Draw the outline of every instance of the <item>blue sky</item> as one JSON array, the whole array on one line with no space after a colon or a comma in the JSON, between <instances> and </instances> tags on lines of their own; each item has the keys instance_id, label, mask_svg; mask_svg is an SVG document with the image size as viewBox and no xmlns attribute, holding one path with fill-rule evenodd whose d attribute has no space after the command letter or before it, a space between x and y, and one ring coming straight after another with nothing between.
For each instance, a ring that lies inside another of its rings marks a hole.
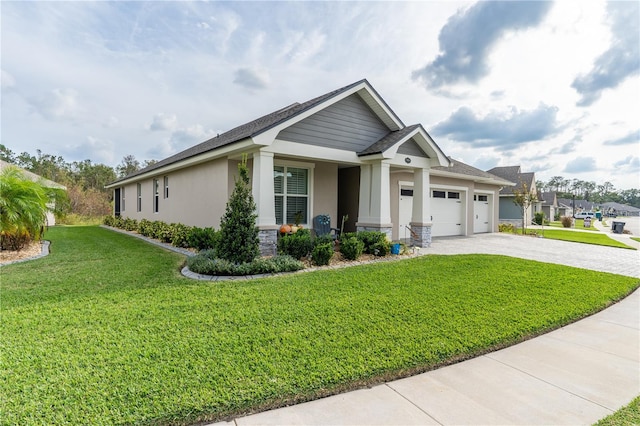
<instances>
[{"instance_id":1,"label":"blue sky","mask_svg":"<svg viewBox=\"0 0 640 426\"><path fill-rule=\"evenodd\" d=\"M86 159L115 166L128 153L140 160L162 158L293 102L302 102L366 77L406 124L422 123L446 154L484 170L501 165L518 165L546 181L552 176L613 183L617 189L640 188L640 1L602 2L565 0L553 2L98 2L1 2L2 91L1 142L15 152L43 152L63 156L68 162Z\"/></svg>"}]
</instances>

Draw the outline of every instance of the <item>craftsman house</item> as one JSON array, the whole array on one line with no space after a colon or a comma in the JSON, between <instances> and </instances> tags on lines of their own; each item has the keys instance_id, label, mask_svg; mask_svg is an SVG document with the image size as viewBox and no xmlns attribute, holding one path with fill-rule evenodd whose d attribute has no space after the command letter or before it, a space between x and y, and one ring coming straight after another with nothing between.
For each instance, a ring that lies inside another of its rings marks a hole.
<instances>
[{"instance_id":1,"label":"craftsman house","mask_svg":"<svg viewBox=\"0 0 640 426\"><path fill-rule=\"evenodd\" d=\"M178 222L190 225L217 227L233 188L238 164L246 154L252 177L252 189L257 207L257 222L260 232L261 250L266 254L274 252L280 224L293 222L296 214L301 215L303 227L311 228L315 215L330 214L332 227L337 227L342 216L349 215L345 230L376 230L384 232L392 239L410 238L412 244L425 247L430 244L432 235L462 235L497 231L498 194L501 187L513 183L449 159L420 124L406 126L365 79L305 102L293 104L235 128L107 185L114 191L115 214L132 218Z\"/></svg>"}]
</instances>

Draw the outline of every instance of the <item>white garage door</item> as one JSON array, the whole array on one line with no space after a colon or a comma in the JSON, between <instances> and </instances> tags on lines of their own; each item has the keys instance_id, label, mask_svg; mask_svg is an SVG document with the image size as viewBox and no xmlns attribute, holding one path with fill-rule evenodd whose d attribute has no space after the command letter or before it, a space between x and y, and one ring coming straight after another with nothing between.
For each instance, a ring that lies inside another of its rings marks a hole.
<instances>
[{"instance_id":1,"label":"white garage door","mask_svg":"<svg viewBox=\"0 0 640 426\"><path fill-rule=\"evenodd\" d=\"M474 233L485 233L490 232L489 215L490 214L489 197L488 195L480 195L476 194L474 197Z\"/></svg>"},{"instance_id":2,"label":"white garage door","mask_svg":"<svg viewBox=\"0 0 640 426\"><path fill-rule=\"evenodd\" d=\"M431 191L432 199L431 197L432 227L432 237L442 236L463 235L463 205L462 201L463 193L459 191L441 190L437 189Z\"/></svg>"}]
</instances>

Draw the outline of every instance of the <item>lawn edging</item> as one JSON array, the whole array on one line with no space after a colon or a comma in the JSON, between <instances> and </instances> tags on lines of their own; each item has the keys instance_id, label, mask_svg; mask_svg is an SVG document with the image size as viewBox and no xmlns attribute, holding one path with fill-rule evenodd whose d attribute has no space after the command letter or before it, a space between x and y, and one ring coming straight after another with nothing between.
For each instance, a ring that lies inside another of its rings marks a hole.
<instances>
[{"instance_id":1,"label":"lawn edging","mask_svg":"<svg viewBox=\"0 0 640 426\"><path fill-rule=\"evenodd\" d=\"M0 267L21 263L38 259L47 256L49 253L49 247L51 243L47 240L43 240L42 242L41 253L37 255L30 257L22 259L19 259L11 261L4 263L0 263Z\"/></svg>"},{"instance_id":2,"label":"lawn edging","mask_svg":"<svg viewBox=\"0 0 640 426\"><path fill-rule=\"evenodd\" d=\"M402 255L393 255L367 260L343 262L337 265L319 266L313 266L297 271L266 274L227 276L204 275L192 271L185 265L180 271L184 277L196 280L205 281L236 281L248 280L310 272L345 268L347 267L365 265L382 262L386 262L403 260L421 256L428 254L422 252L418 247L414 253ZM168 243L164 243L132 231L128 231L102 224L101 223L100 227L120 233L135 237L154 245L190 257L198 253L182 248L176 247Z\"/></svg>"}]
</instances>

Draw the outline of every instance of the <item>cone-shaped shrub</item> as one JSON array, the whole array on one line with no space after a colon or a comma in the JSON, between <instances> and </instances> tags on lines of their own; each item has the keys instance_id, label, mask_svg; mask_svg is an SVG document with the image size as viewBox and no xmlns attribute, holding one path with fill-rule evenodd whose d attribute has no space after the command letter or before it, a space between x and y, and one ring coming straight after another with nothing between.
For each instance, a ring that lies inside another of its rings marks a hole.
<instances>
[{"instance_id":1,"label":"cone-shaped shrub","mask_svg":"<svg viewBox=\"0 0 640 426\"><path fill-rule=\"evenodd\" d=\"M239 177L235 181L235 187L226 207L226 211L221 219L220 230L220 238L217 248L217 256L237 264L250 262L259 256L259 246L258 229L255 224L257 216L255 212L256 206L252 195L249 178L249 172L246 162L246 155L239 165Z\"/></svg>"}]
</instances>

